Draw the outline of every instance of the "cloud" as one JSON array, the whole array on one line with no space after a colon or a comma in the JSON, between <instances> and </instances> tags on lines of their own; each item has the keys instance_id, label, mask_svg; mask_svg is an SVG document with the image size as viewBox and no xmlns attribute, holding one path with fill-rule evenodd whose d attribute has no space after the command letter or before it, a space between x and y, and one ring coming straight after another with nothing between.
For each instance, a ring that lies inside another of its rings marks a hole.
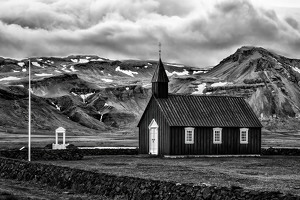
<instances>
[{"instance_id":1,"label":"cloud","mask_svg":"<svg viewBox=\"0 0 300 200\"><path fill-rule=\"evenodd\" d=\"M214 0L207 1L191 0L185 2L181 1L166 0L162 1L156 0L130 0L126 1L116 0L103 0L99 1L93 0L28 0L24 1L14 0L1 1L0 14L0 55L10 57L47 56L63 56L71 54L96 54L102 57L123 59L127 58L150 59L157 59L158 41L162 41L163 59L169 62L173 61L201 67L214 65L243 45L255 45L284 52L291 57L296 56L294 52L300 49L299 41L300 35L297 21L291 16L283 18L277 15L276 11L258 7L249 1L243 0L224 0L220 1Z\"/></svg>"}]
</instances>

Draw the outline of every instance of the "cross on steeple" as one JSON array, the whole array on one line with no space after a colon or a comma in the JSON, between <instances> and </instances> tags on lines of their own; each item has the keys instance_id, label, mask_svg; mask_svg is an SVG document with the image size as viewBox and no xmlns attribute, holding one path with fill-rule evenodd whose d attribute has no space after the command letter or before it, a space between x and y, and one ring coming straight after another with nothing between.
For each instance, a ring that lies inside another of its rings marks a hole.
<instances>
[{"instance_id":1,"label":"cross on steeple","mask_svg":"<svg viewBox=\"0 0 300 200\"><path fill-rule=\"evenodd\" d=\"M161 43L159 41L159 59L161 59Z\"/></svg>"}]
</instances>

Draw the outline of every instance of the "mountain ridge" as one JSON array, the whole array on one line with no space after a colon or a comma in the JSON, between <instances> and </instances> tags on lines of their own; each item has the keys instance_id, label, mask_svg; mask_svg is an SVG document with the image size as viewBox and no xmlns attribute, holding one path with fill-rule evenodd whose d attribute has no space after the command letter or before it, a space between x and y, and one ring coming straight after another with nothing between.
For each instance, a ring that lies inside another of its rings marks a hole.
<instances>
[{"instance_id":1,"label":"mountain ridge","mask_svg":"<svg viewBox=\"0 0 300 200\"><path fill-rule=\"evenodd\" d=\"M71 55L63 58L55 57L39 57L31 58L32 68L32 88L33 96L36 100L33 112L34 117L32 126L38 129L44 129L39 119L47 118L52 119L49 113L61 121L64 126L78 129L90 134L116 130L125 130L136 131L135 126L145 107L151 95L151 79L158 61L142 60L111 60L94 55ZM300 113L300 60L284 57L260 47L243 46L224 59L217 65L209 70L195 68L179 64L164 63L167 74L170 80L169 87L169 93L183 93L195 95L228 95L244 97L264 124L266 129L288 129L287 124L294 129L300 127L299 119ZM2 126L21 128L26 125L26 97L28 102L28 59L21 60L5 59L0 58L0 98L6 100L1 107L0 122L2 119ZM59 120L53 121L45 125L45 130L53 129L60 124ZM18 113L10 106L11 102L23 107ZM276 123L281 120L283 124L277 127ZM42 104L45 108L37 110ZM20 118L22 123L16 123ZM5 120L8 116L10 120Z\"/></svg>"}]
</instances>

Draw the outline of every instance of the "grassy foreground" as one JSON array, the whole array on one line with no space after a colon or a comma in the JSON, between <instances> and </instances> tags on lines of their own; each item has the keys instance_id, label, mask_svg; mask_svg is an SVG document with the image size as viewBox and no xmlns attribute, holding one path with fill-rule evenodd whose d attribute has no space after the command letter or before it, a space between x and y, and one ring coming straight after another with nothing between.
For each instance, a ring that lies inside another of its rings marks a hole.
<instances>
[{"instance_id":1,"label":"grassy foreground","mask_svg":"<svg viewBox=\"0 0 300 200\"><path fill-rule=\"evenodd\" d=\"M241 158L237 157L233 158L200 158L170 159L150 157L130 156L96 156L94 157L87 157L79 161L43 161L43 163L51 163L51 164L94 171L97 172L113 174L123 176L128 176L159 180L174 181L180 183L191 183L195 185L204 184L210 185L225 186L229 187L233 185L243 187L248 189L274 191L278 191L300 195L300 157L275 156L251 157Z\"/></svg>"}]
</instances>

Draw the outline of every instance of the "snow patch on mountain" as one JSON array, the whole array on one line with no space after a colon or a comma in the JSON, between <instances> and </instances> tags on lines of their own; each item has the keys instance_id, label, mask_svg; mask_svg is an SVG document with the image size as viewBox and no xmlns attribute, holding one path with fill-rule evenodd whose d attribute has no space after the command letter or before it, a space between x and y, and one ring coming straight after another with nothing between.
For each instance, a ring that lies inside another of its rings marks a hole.
<instances>
[{"instance_id":1,"label":"snow patch on mountain","mask_svg":"<svg viewBox=\"0 0 300 200\"><path fill-rule=\"evenodd\" d=\"M80 96L82 99L85 104L85 100L90 96L94 94L94 91L93 93L81 94Z\"/></svg>"},{"instance_id":2,"label":"snow patch on mountain","mask_svg":"<svg viewBox=\"0 0 300 200\"><path fill-rule=\"evenodd\" d=\"M178 72L174 71L171 73L166 70L165 69L167 76L171 76L175 74L179 76L188 75L189 75L189 72L185 69L184 68L183 72Z\"/></svg>"},{"instance_id":3,"label":"snow patch on mountain","mask_svg":"<svg viewBox=\"0 0 300 200\"><path fill-rule=\"evenodd\" d=\"M60 111L61 108L56 104L55 107L56 105L56 109Z\"/></svg>"},{"instance_id":4,"label":"snow patch on mountain","mask_svg":"<svg viewBox=\"0 0 300 200\"><path fill-rule=\"evenodd\" d=\"M15 72L19 72L21 71L15 70L12 71Z\"/></svg>"},{"instance_id":5,"label":"snow patch on mountain","mask_svg":"<svg viewBox=\"0 0 300 200\"><path fill-rule=\"evenodd\" d=\"M299 73L300 73L300 69L295 67L293 67L291 66L293 70Z\"/></svg>"},{"instance_id":6,"label":"snow patch on mountain","mask_svg":"<svg viewBox=\"0 0 300 200\"><path fill-rule=\"evenodd\" d=\"M211 84L211 87L217 87L224 86L229 84L233 84L230 82L219 82Z\"/></svg>"},{"instance_id":7,"label":"snow patch on mountain","mask_svg":"<svg viewBox=\"0 0 300 200\"><path fill-rule=\"evenodd\" d=\"M89 61L105 61L103 59L99 58L97 59L92 59Z\"/></svg>"},{"instance_id":8,"label":"snow patch on mountain","mask_svg":"<svg viewBox=\"0 0 300 200\"><path fill-rule=\"evenodd\" d=\"M203 94L203 91L206 87L206 83L201 83L203 84L199 84L196 89L198 91L196 91L191 94Z\"/></svg>"},{"instance_id":9,"label":"snow patch on mountain","mask_svg":"<svg viewBox=\"0 0 300 200\"><path fill-rule=\"evenodd\" d=\"M100 79L106 82L113 82L113 80L109 79L108 79L102 78L104 79Z\"/></svg>"},{"instance_id":10,"label":"snow patch on mountain","mask_svg":"<svg viewBox=\"0 0 300 200\"><path fill-rule=\"evenodd\" d=\"M46 63L54 64L54 61L50 60L52 61L49 60L46 60Z\"/></svg>"},{"instance_id":11,"label":"snow patch on mountain","mask_svg":"<svg viewBox=\"0 0 300 200\"><path fill-rule=\"evenodd\" d=\"M0 79L0 81L14 80L18 80L21 79L21 78L10 76L8 77L7 77Z\"/></svg>"},{"instance_id":12,"label":"snow patch on mountain","mask_svg":"<svg viewBox=\"0 0 300 200\"><path fill-rule=\"evenodd\" d=\"M22 67L26 64L23 62L18 62L17 64Z\"/></svg>"},{"instance_id":13,"label":"snow patch on mountain","mask_svg":"<svg viewBox=\"0 0 300 200\"><path fill-rule=\"evenodd\" d=\"M84 59L80 58L82 59L71 59L72 62L77 63L87 63L90 61L88 59Z\"/></svg>"},{"instance_id":14,"label":"snow patch on mountain","mask_svg":"<svg viewBox=\"0 0 300 200\"><path fill-rule=\"evenodd\" d=\"M41 66L38 62L32 62L33 65L38 67L42 67Z\"/></svg>"},{"instance_id":15,"label":"snow patch on mountain","mask_svg":"<svg viewBox=\"0 0 300 200\"><path fill-rule=\"evenodd\" d=\"M193 71L193 74L198 74L205 73L207 72L201 70L199 71Z\"/></svg>"},{"instance_id":16,"label":"snow patch on mountain","mask_svg":"<svg viewBox=\"0 0 300 200\"><path fill-rule=\"evenodd\" d=\"M73 73L74 72L79 71L75 69L74 66L71 66L70 69Z\"/></svg>"},{"instance_id":17,"label":"snow patch on mountain","mask_svg":"<svg viewBox=\"0 0 300 200\"><path fill-rule=\"evenodd\" d=\"M35 74L35 76L52 76L53 74L42 73L40 74Z\"/></svg>"},{"instance_id":18,"label":"snow patch on mountain","mask_svg":"<svg viewBox=\"0 0 300 200\"><path fill-rule=\"evenodd\" d=\"M134 72L130 70L124 70L120 69L120 66L118 66L115 70L115 71L119 71L132 77L134 77L133 73L134 74L138 74L138 72Z\"/></svg>"},{"instance_id":19,"label":"snow patch on mountain","mask_svg":"<svg viewBox=\"0 0 300 200\"><path fill-rule=\"evenodd\" d=\"M66 69L66 65L61 65L64 67L60 70L67 72L68 73L72 72L70 70Z\"/></svg>"},{"instance_id":20,"label":"snow patch on mountain","mask_svg":"<svg viewBox=\"0 0 300 200\"><path fill-rule=\"evenodd\" d=\"M26 72L27 70L28 69L24 68L23 67L22 72Z\"/></svg>"},{"instance_id":21,"label":"snow patch on mountain","mask_svg":"<svg viewBox=\"0 0 300 200\"><path fill-rule=\"evenodd\" d=\"M79 59L79 61L77 62L82 63L88 63L90 61L87 59Z\"/></svg>"}]
</instances>

